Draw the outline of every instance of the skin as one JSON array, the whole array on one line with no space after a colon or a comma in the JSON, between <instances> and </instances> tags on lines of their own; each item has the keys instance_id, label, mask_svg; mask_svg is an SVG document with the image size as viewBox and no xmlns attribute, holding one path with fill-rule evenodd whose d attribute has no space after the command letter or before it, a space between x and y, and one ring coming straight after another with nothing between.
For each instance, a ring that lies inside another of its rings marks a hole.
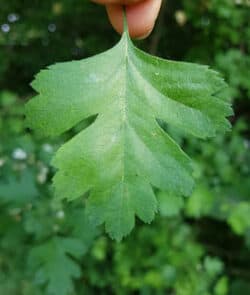
<instances>
[{"instance_id":1,"label":"skin","mask_svg":"<svg viewBox=\"0 0 250 295\"><path fill-rule=\"evenodd\" d=\"M157 18L161 6L162 0L92 0L92 1L106 6L106 9L111 23L117 32L121 34L123 30L123 6L125 6L126 10L129 32L131 37L140 39L145 38L150 34L154 27L155 22Z\"/></svg>"}]
</instances>

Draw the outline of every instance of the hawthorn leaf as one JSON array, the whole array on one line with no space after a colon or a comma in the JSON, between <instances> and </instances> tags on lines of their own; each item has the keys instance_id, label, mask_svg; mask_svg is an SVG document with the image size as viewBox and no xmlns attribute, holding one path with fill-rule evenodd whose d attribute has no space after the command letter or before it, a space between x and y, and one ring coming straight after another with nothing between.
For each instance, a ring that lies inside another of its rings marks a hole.
<instances>
[{"instance_id":1,"label":"hawthorn leaf","mask_svg":"<svg viewBox=\"0 0 250 295\"><path fill-rule=\"evenodd\" d=\"M96 227L91 224L88 219L81 203L80 207L78 202L78 208L73 208L71 209L67 219L67 227L71 230L73 237L77 238L77 239L81 240L84 245L84 247L81 251L85 250L86 253L93 243L96 237L100 234L100 230Z\"/></svg>"},{"instance_id":2,"label":"hawthorn leaf","mask_svg":"<svg viewBox=\"0 0 250 295\"><path fill-rule=\"evenodd\" d=\"M194 183L192 176L191 161L174 140L159 126L159 120L178 130L199 138L207 138L215 135L217 131L224 131L230 129L230 124L226 119L232 112L229 102L218 94L227 86L219 74L205 66L195 64L165 60L145 53L134 46L126 28L119 43L111 49L101 54L83 60L56 64L39 73L32 85L39 94L26 105L26 113L28 126L45 136L58 136L91 116L96 116L95 121L63 145L57 152L52 163L58 170L53 181L56 197L71 200L78 198L90 191L86 204L86 213L94 225L105 223L106 230L113 239L120 240L134 228L135 216L148 223L152 221L157 210L157 200L154 193L154 187L169 194L187 196L191 194Z\"/></svg>"},{"instance_id":3,"label":"hawthorn leaf","mask_svg":"<svg viewBox=\"0 0 250 295\"><path fill-rule=\"evenodd\" d=\"M80 258L84 254L84 246L80 240L72 238L53 237L53 238L42 244L33 248L29 256L29 260L30 266L34 269L35 279L36 283L44 285L45 283L48 294L59 294L64 295L71 294L74 289L73 279L79 278L81 274L81 270L79 265L70 256L76 259Z\"/></svg>"},{"instance_id":4,"label":"hawthorn leaf","mask_svg":"<svg viewBox=\"0 0 250 295\"><path fill-rule=\"evenodd\" d=\"M27 170L26 170L21 174L19 179L15 177L11 176L12 177L8 177L7 181L3 182L2 180L0 183L0 202L5 204L9 204L13 206L22 205L33 200L38 197L39 193L38 189L37 189L35 180L33 175L31 171Z\"/></svg>"}]
</instances>

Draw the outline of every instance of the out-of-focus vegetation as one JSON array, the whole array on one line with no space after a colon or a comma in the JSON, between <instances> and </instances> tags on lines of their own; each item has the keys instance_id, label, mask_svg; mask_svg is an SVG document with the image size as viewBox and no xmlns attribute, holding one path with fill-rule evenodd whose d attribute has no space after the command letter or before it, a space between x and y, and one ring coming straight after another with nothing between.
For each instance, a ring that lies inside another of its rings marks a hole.
<instances>
[{"instance_id":1,"label":"out-of-focus vegetation","mask_svg":"<svg viewBox=\"0 0 250 295\"><path fill-rule=\"evenodd\" d=\"M160 205L158 218L150 225L138 224L132 234L120 243L113 242L99 229L92 228L84 218L84 201L61 204L54 201L50 186L51 177L54 173L49 164L54 152L60 145L61 139L57 141L43 140L36 137L25 128L23 120L23 104L33 94L29 84L39 69L55 62L83 58L102 51L113 45L119 38L109 25L103 8L82 0L35 1L0 0L0 238L0 294L12 295L83 294L114 294L227 295L250 295L250 98L250 2L246 0L202 0L192 1L170 0L165 2L154 33L146 41L137 41L140 47L152 53L168 58L208 64L222 73L230 85L229 94L233 100L235 115L231 120L233 125L232 132L217 137L209 141L192 140L181 137L173 131L175 137L194 159L194 174L197 180L196 189L191 197L182 200L159 194Z\"/></svg>"}]
</instances>

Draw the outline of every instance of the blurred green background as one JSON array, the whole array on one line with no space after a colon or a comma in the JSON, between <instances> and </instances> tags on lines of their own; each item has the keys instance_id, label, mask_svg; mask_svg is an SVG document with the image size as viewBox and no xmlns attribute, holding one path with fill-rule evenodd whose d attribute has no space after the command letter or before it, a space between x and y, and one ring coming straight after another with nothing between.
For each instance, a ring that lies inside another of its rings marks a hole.
<instances>
[{"instance_id":1,"label":"blurred green background","mask_svg":"<svg viewBox=\"0 0 250 295\"><path fill-rule=\"evenodd\" d=\"M207 64L221 72L230 86L228 95L232 97L235 115L231 120L233 127L231 133L220 135L209 141L203 141L183 138L171 130L172 134L194 160L194 174L197 185L191 198L181 199L159 194L159 214L150 226L139 222L131 235L120 243L113 242L103 233L103 229L92 228L84 218L84 204L82 200L69 204L54 202L50 184L54 172L49 163L62 138L55 141L40 139L26 129L23 120L23 108L25 101L34 94L29 84L40 69L56 62L84 58L105 50L114 45L119 38L108 23L104 9L85 0L32 0L0 0L0 295L77 295L85 294L192 295L250 295L250 289L250 0L167 0L164 4L154 32L147 40L137 42L139 47L149 52L166 58Z\"/></svg>"}]
</instances>

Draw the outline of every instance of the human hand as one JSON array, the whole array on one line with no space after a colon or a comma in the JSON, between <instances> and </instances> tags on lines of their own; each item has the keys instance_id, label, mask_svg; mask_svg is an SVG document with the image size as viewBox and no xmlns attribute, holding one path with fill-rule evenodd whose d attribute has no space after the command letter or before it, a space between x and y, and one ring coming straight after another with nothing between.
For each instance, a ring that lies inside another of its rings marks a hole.
<instances>
[{"instance_id":1,"label":"human hand","mask_svg":"<svg viewBox=\"0 0 250 295\"><path fill-rule=\"evenodd\" d=\"M133 38L139 38L141 39L147 37L152 31L161 6L162 0L91 0L94 2L105 5L107 10L108 15L111 23L118 33L123 33L123 6L125 6L130 36Z\"/></svg>"}]
</instances>

